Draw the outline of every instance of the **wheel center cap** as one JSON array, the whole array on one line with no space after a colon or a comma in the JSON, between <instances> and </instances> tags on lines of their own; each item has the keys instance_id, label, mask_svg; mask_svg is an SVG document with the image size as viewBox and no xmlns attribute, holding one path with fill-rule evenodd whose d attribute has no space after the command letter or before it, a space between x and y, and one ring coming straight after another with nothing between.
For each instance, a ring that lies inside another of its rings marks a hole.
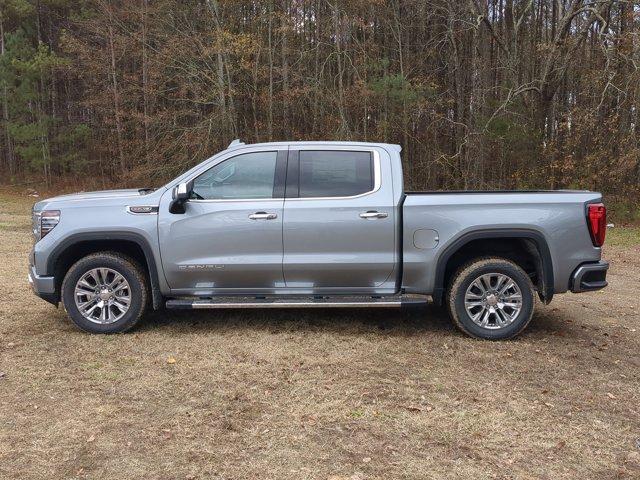
<instances>
[{"instance_id":1,"label":"wheel center cap","mask_svg":"<svg viewBox=\"0 0 640 480\"><path fill-rule=\"evenodd\" d=\"M110 300L111 294L108 289L101 289L100 293L99 294L99 298L104 301Z\"/></svg>"},{"instance_id":2,"label":"wheel center cap","mask_svg":"<svg viewBox=\"0 0 640 480\"><path fill-rule=\"evenodd\" d=\"M487 304L490 306L494 306L497 305L498 301L498 299L495 294L491 294L486 297Z\"/></svg>"}]
</instances>

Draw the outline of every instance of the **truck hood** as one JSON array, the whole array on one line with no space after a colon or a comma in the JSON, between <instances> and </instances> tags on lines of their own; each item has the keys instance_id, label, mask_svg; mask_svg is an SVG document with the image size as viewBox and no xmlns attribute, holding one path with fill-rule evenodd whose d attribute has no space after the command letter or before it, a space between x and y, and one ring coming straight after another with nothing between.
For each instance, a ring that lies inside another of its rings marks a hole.
<instances>
[{"instance_id":1,"label":"truck hood","mask_svg":"<svg viewBox=\"0 0 640 480\"><path fill-rule=\"evenodd\" d=\"M119 189L115 190L108 190L67 194L41 200L34 205L33 210L38 211L47 208L53 208L57 205L65 205L70 204L74 205L83 203L99 203L102 201L116 201L119 199L136 199L147 196L151 191L148 189Z\"/></svg>"}]
</instances>

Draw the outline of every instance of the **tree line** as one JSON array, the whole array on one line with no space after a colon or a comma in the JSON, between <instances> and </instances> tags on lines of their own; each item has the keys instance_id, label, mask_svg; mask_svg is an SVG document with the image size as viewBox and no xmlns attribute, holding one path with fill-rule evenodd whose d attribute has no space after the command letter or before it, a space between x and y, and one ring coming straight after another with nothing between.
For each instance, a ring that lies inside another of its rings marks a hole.
<instances>
[{"instance_id":1,"label":"tree line","mask_svg":"<svg viewBox=\"0 0 640 480\"><path fill-rule=\"evenodd\" d=\"M640 153L638 133L640 0L213 0L0 0L0 90L2 116L0 127L0 183L17 183L35 179L51 185L65 178L95 186L158 185L223 148L235 137L247 142L340 139L397 143L402 146L407 189L589 188L617 194L636 195L640 189Z\"/></svg>"}]
</instances>

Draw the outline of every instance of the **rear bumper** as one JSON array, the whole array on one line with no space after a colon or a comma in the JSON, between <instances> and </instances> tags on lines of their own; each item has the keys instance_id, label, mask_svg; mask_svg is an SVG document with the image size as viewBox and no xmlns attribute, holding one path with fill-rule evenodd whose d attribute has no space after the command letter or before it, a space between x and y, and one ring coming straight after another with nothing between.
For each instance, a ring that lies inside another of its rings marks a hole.
<instances>
[{"instance_id":1,"label":"rear bumper","mask_svg":"<svg viewBox=\"0 0 640 480\"><path fill-rule=\"evenodd\" d=\"M571 277L570 288L572 292L576 293L599 290L607 286L606 275L609 267L609 263L605 261L600 261L598 262L581 264L574 272Z\"/></svg>"},{"instance_id":2,"label":"rear bumper","mask_svg":"<svg viewBox=\"0 0 640 480\"><path fill-rule=\"evenodd\" d=\"M54 277L42 276L38 276L36 273L35 266L30 265L28 275L28 281L34 293L41 298L57 306L59 299L56 290L55 279Z\"/></svg>"}]
</instances>

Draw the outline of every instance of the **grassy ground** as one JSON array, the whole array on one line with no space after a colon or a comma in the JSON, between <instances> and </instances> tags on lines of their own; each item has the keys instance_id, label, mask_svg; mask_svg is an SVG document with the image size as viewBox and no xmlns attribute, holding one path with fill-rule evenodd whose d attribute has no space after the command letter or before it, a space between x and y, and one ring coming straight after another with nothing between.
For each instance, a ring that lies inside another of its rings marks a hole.
<instances>
[{"instance_id":1,"label":"grassy ground","mask_svg":"<svg viewBox=\"0 0 640 480\"><path fill-rule=\"evenodd\" d=\"M544 478L640 478L640 230L612 228L605 254L612 263L609 288L599 293L558 296L550 306L540 306L529 329L515 341L492 343L469 339L454 331L445 316L434 308L400 311L249 311L157 313L132 334L94 337L74 329L62 311L34 297L26 283L27 254L30 247L29 198L0 199L0 373L0 478L239 479Z\"/></svg>"}]
</instances>

